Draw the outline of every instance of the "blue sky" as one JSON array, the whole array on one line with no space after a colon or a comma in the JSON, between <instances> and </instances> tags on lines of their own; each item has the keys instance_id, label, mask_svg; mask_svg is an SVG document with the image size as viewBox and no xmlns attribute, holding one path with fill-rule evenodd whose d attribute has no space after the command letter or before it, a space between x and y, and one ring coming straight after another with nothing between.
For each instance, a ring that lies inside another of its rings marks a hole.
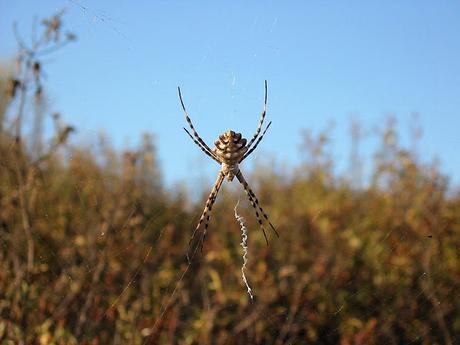
<instances>
[{"instance_id":1,"label":"blue sky","mask_svg":"<svg viewBox=\"0 0 460 345\"><path fill-rule=\"evenodd\" d=\"M274 122L253 157L263 161L265 154L289 165L299 162L302 128L317 132L334 122L333 149L342 170L347 167L350 147L349 125L352 116L369 129L381 125L388 114L394 114L406 141L413 112L417 112L424 133L418 150L427 161L436 156L440 158L443 171L452 176L456 186L460 181L460 134L460 2L456 1L292 1L288 2L252 1L217 2L213 1L87 1L74 0L12 1L0 0L0 57L4 62L15 53L11 24L16 19L22 32L28 34L34 16L45 17L58 10L66 7L65 26L78 35L78 40L46 61L47 85L53 110L61 110L65 119L79 129L75 140L90 144L96 143L98 133L103 129L118 149L136 144L143 132L154 132L165 180L168 185L187 179L213 179L218 167L198 150L182 130L185 123L177 95L177 85L181 86L187 107L202 137L210 144L225 130L233 129L251 137L257 125L263 102L263 80L269 81L269 108L267 119ZM370 142L362 150L370 150Z\"/></svg>"}]
</instances>

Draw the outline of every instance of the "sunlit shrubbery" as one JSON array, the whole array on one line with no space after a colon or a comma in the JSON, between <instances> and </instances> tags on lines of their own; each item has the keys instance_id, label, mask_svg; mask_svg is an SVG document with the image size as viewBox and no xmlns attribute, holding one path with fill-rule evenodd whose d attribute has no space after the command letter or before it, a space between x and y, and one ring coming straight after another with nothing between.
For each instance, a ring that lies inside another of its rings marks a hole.
<instances>
[{"instance_id":1,"label":"sunlit shrubbery","mask_svg":"<svg viewBox=\"0 0 460 345\"><path fill-rule=\"evenodd\" d=\"M185 258L189 237L202 208L202 201L190 209L186 194L163 189L152 138L146 136L140 147L123 153L115 152L102 138L97 149L69 145L67 139L73 129L55 116L56 131L49 143L35 149L20 129L21 102L37 102L36 90L30 93L30 87L41 87L31 63L31 81L12 75L2 80L3 91L9 93L1 106L0 165L0 343L10 344L303 344L453 344L460 341L460 196L449 189L446 179L433 164L429 165L398 143L395 125L390 122L384 129L368 183L358 187L352 180L333 173L333 160L324 149L329 141L327 132L315 137L306 131L304 137L306 160L287 175L274 169L254 169L252 178L261 201L281 234L281 239L272 238L267 248L249 205L240 208L249 229L249 259L247 275L257 299L251 303L241 279L240 229L232 211L239 196L225 189L214 209L209 234L202 253L198 252L189 268ZM45 33L51 43L58 39L52 31L51 20L45 23Z\"/></svg>"}]
</instances>

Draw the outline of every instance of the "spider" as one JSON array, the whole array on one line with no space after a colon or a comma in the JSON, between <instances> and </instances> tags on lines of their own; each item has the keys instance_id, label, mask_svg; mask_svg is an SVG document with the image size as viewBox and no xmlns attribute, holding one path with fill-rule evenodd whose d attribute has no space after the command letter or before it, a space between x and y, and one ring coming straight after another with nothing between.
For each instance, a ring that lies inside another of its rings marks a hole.
<instances>
[{"instance_id":1,"label":"spider","mask_svg":"<svg viewBox=\"0 0 460 345\"><path fill-rule=\"evenodd\" d=\"M229 130L220 135L218 139L214 142L215 146L212 150L203 140L195 129L185 107L182 97L180 87L178 87L179 98L188 124L193 133L193 136L184 126L184 130L193 141L205 154L222 166L221 167L216 181L207 200L202 214L189 242L189 250L197 232L204 220L205 222L201 243L201 251L205 239L210 217L210 213L224 179L225 178L231 182L235 176L242 185L255 212L260 227L263 233L265 240L268 246L268 240L261 216L266 220L277 237L280 236L259 203L258 199L252 191L239 168L239 164L253 152L261 141L272 122L270 121L260 136L260 134L266 114L267 106L267 81L265 81L265 87L264 106L259 123L258 127L253 137L248 144L246 139L242 137L242 134ZM190 263L189 252L187 256Z\"/></svg>"}]
</instances>

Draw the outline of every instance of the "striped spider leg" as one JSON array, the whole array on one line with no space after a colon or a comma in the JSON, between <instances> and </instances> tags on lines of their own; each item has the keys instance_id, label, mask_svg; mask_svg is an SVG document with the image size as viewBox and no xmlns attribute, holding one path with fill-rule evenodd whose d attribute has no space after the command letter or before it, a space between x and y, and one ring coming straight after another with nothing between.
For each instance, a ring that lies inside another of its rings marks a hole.
<instances>
[{"instance_id":1,"label":"striped spider leg","mask_svg":"<svg viewBox=\"0 0 460 345\"><path fill-rule=\"evenodd\" d=\"M267 100L268 96L267 89L267 82L265 79L264 87L265 85L264 102L264 106L259 123L258 127L253 137L247 146L248 146L248 150L249 149L257 138L260 132L263 125L264 120L266 115L267 107Z\"/></svg>"},{"instance_id":2,"label":"striped spider leg","mask_svg":"<svg viewBox=\"0 0 460 345\"><path fill-rule=\"evenodd\" d=\"M267 109L267 81L265 81L265 89L264 106L258 126L254 135L247 145L247 139L242 137L242 133L237 133L231 130L225 132L214 142L215 147L211 150L195 130L184 104L181 93L180 88L178 90L180 100L185 116L193 135L185 128L184 129L188 135L199 148L208 156L220 164L221 168L217 179L206 202L203 212L189 242L189 248L187 253L187 257L190 263L190 250L195 236L204 221L204 227L200 247L202 248L206 235L212 208L225 177L229 181L233 180L235 176L242 185L255 212L260 227L262 231L267 244L268 240L263 223L264 220L268 223L275 234L279 237L278 233L265 212L260 205L258 200L253 191L252 191L239 168L239 164L255 150L263 138L271 123L267 125L260 136L263 125Z\"/></svg>"},{"instance_id":3,"label":"striped spider leg","mask_svg":"<svg viewBox=\"0 0 460 345\"><path fill-rule=\"evenodd\" d=\"M217 197L217 195L223 182L225 176L220 172L216 181L206 202L204 209L197 225L189 241L189 247L187 253L187 258L188 262L191 262L190 253L192 246L193 240L196 234L204 220L206 218L205 226L202 237L200 247L202 251L202 249L208 226L210 217L210 213L213 205Z\"/></svg>"},{"instance_id":4,"label":"striped spider leg","mask_svg":"<svg viewBox=\"0 0 460 345\"><path fill-rule=\"evenodd\" d=\"M212 150L209 147L202 139L198 133L195 129L189 116L184 104L181 93L180 87L178 87L178 92L182 108L184 112L186 120L188 123L194 135L194 138L188 131L185 127L183 128L194 142L198 146L199 146L202 151L220 164L221 163L214 154Z\"/></svg>"},{"instance_id":5,"label":"striped spider leg","mask_svg":"<svg viewBox=\"0 0 460 345\"><path fill-rule=\"evenodd\" d=\"M279 239L279 234L273 225L270 221L267 215L261 206L257 198L252 190L249 186L242 173L240 169L236 176L239 181L242 185L255 211L256 215L259 225L263 232L267 244L268 246L268 239L265 232L262 221L260 218L258 211L258 209L265 219L266 222L268 222L271 228Z\"/></svg>"}]
</instances>

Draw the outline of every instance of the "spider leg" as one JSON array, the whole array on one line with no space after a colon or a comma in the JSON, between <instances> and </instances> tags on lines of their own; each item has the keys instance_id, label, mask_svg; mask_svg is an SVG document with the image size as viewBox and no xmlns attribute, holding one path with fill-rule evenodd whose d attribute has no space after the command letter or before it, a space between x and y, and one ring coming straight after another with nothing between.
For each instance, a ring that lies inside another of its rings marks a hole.
<instances>
[{"instance_id":1,"label":"spider leg","mask_svg":"<svg viewBox=\"0 0 460 345\"><path fill-rule=\"evenodd\" d=\"M218 163L220 164L220 162L215 156L210 154L196 139L192 136L188 130L185 127L183 128L185 131L198 147L207 155Z\"/></svg>"},{"instance_id":2,"label":"spider leg","mask_svg":"<svg viewBox=\"0 0 460 345\"><path fill-rule=\"evenodd\" d=\"M201 241L200 250L202 253L203 246L206 238L207 232L208 227L210 218L210 214L212 210L213 205L217 197L217 195L219 192L220 188L222 184L223 178L219 185L217 185L217 188L212 201L209 207L209 212L206 218L205 224Z\"/></svg>"},{"instance_id":3,"label":"spider leg","mask_svg":"<svg viewBox=\"0 0 460 345\"><path fill-rule=\"evenodd\" d=\"M256 217L258 221L260 227L262 231L267 245L269 244L265 229L263 225L263 223L261 219L255 202L252 196L251 190L250 190L248 185L244 179L240 171L236 176L241 184L242 184L248 197L251 204L255 211Z\"/></svg>"},{"instance_id":4,"label":"spider leg","mask_svg":"<svg viewBox=\"0 0 460 345\"><path fill-rule=\"evenodd\" d=\"M265 89L264 104L264 108L262 112L258 127L253 137L247 146L248 148L251 147L251 146L257 138L260 133L263 124L267 109L267 82L265 79Z\"/></svg>"},{"instance_id":5,"label":"spider leg","mask_svg":"<svg viewBox=\"0 0 460 345\"><path fill-rule=\"evenodd\" d=\"M241 162L251 154L256 148L263 138L266 132L270 126L272 122L270 121L266 128L265 129L262 134L258 139L254 146L248 151L246 152L240 161Z\"/></svg>"},{"instance_id":6,"label":"spider leg","mask_svg":"<svg viewBox=\"0 0 460 345\"><path fill-rule=\"evenodd\" d=\"M257 208L258 208L265 219L269 224L271 228L278 238L279 234L273 225L270 221L267 215L263 209L260 205L258 200L256 196L249 186L245 179L240 170L239 170L237 174L236 175L237 178L243 186L250 200L252 205L256 212L256 215L259 221L259 223L262 227L257 210Z\"/></svg>"},{"instance_id":7,"label":"spider leg","mask_svg":"<svg viewBox=\"0 0 460 345\"><path fill-rule=\"evenodd\" d=\"M209 215L207 215L210 211L215 200L216 200L217 194L224 179L224 175L220 171L218 177L216 181L206 202L203 212L197 225L189 241L189 247L187 253L187 258L190 264L191 260L189 255L193 240L197 232L205 218L209 221Z\"/></svg>"},{"instance_id":8,"label":"spider leg","mask_svg":"<svg viewBox=\"0 0 460 345\"><path fill-rule=\"evenodd\" d=\"M187 121L194 135L197 140L208 153L216 158L214 154L207 144L204 142L198 133L195 129L189 116L184 104L181 93L180 87L178 87L178 91L181 104Z\"/></svg>"}]
</instances>

